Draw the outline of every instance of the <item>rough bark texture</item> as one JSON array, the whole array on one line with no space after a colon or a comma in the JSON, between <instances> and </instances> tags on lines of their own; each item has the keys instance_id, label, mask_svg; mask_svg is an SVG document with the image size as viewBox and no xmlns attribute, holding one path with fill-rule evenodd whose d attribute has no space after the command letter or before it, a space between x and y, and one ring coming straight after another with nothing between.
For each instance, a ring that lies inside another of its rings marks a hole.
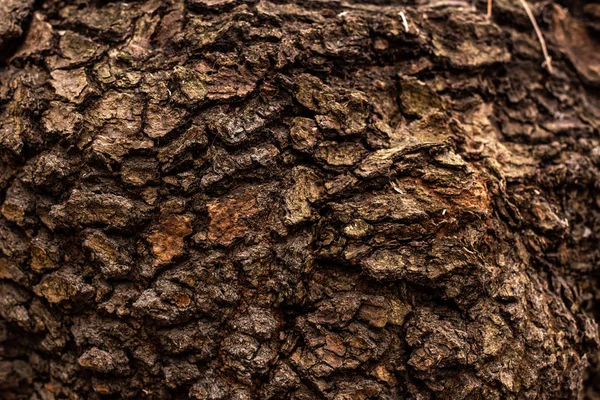
<instances>
[{"instance_id":1,"label":"rough bark texture","mask_svg":"<svg viewBox=\"0 0 600 400\"><path fill-rule=\"evenodd\" d=\"M597 309L600 235L600 51L593 38L599 33L599 5L573 5L570 12L552 1L532 5L553 56L554 75L547 73L532 26L518 0L495 0L493 20L486 20L483 3L475 7L459 1L402 4L383 1L295 1L173 0L165 1L3 0L0 6L0 45L3 49L0 76L0 394L3 399L191 398L198 399L553 399L596 398L599 383Z\"/></svg>"}]
</instances>

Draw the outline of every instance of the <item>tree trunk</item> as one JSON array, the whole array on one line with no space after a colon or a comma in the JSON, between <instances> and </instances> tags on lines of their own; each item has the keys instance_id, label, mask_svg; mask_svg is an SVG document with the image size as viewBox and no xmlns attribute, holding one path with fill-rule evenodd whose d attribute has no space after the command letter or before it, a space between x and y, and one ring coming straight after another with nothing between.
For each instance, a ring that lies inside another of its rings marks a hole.
<instances>
[{"instance_id":1,"label":"tree trunk","mask_svg":"<svg viewBox=\"0 0 600 400\"><path fill-rule=\"evenodd\" d=\"M105 1L84 0L2 0L0 7L0 215L0 397L7 399L191 398L198 399L553 399L600 398L598 343L600 244L600 47L594 38L600 26L599 5L574 3L569 11L551 1L530 5L549 48L553 64L546 63L532 24L519 0L495 0L491 19L486 18L486 2L472 5L462 0L402 3L393 1L191 0Z\"/></svg>"}]
</instances>

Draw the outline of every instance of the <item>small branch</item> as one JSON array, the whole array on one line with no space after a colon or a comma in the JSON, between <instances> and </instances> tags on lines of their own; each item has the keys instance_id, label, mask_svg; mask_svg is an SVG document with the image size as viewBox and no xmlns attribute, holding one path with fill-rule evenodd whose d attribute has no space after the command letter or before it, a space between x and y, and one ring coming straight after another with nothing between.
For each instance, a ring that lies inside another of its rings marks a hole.
<instances>
[{"instance_id":1,"label":"small branch","mask_svg":"<svg viewBox=\"0 0 600 400\"><path fill-rule=\"evenodd\" d=\"M545 64L550 74L554 72L553 71L551 63L551 59L548 53L547 49L546 44L541 31L529 6L525 0L520 0L520 1L526 12L533 26L536 33L541 46L542 50L545 60ZM488 2L488 8L489 4ZM489 12L489 7L488 11Z\"/></svg>"},{"instance_id":2,"label":"small branch","mask_svg":"<svg viewBox=\"0 0 600 400\"><path fill-rule=\"evenodd\" d=\"M490 18L492 17L492 12L493 0L488 0L487 5L487 17Z\"/></svg>"}]
</instances>

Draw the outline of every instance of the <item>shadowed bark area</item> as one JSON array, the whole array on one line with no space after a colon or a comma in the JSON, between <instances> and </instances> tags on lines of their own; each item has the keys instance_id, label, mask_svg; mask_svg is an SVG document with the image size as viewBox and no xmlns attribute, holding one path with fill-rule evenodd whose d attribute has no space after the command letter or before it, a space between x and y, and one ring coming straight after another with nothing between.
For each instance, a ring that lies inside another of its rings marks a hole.
<instances>
[{"instance_id":1,"label":"shadowed bark area","mask_svg":"<svg viewBox=\"0 0 600 400\"><path fill-rule=\"evenodd\" d=\"M573 3L571 12L551 1L531 5L548 43L554 74L548 74L534 30L518 0L495 0L492 20L485 19L485 4L463 2L163 0L133 1L49 0L4 0L0 6L0 160L0 396L4 399L86 399L119 398L234 400L267 399L597 399L599 387L598 341L600 245L600 47L597 42L600 12L597 4Z\"/></svg>"}]
</instances>

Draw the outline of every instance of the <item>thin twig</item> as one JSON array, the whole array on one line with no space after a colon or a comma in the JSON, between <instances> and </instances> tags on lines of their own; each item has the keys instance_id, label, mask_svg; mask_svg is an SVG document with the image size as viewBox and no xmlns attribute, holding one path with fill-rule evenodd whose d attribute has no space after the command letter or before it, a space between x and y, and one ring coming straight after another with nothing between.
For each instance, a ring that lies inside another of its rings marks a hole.
<instances>
[{"instance_id":1,"label":"thin twig","mask_svg":"<svg viewBox=\"0 0 600 400\"><path fill-rule=\"evenodd\" d=\"M493 0L488 0L487 5L487 17L490 18L492 17L492 12Z\"/></svg>"},{"instance_id":2,"label":"thin twig","mask_svg":"<svg viewBox=\"0 0 600 400\"><path fill-rule=\"evenodd\" d=\"M404 27L406 32L410 31L409 30L409 28L407 20L405 15L403 11L402 11L398 14L401 16Z\"/></svg>"},{"instance_id":3,"label":"thin twig","mask_svg":"<svg viewBox=\"0 0 600 400\"><path fill-rule=\"evenodd\" d=\"M530 8L525 0L520 0L520 1L526 12L533 26L536 33L542 49L545 60L546 67L551 75L553 71L551 63L551 59L548 53L547 49L546 44L541 31Z\"/></svg>"}]
</instances>

